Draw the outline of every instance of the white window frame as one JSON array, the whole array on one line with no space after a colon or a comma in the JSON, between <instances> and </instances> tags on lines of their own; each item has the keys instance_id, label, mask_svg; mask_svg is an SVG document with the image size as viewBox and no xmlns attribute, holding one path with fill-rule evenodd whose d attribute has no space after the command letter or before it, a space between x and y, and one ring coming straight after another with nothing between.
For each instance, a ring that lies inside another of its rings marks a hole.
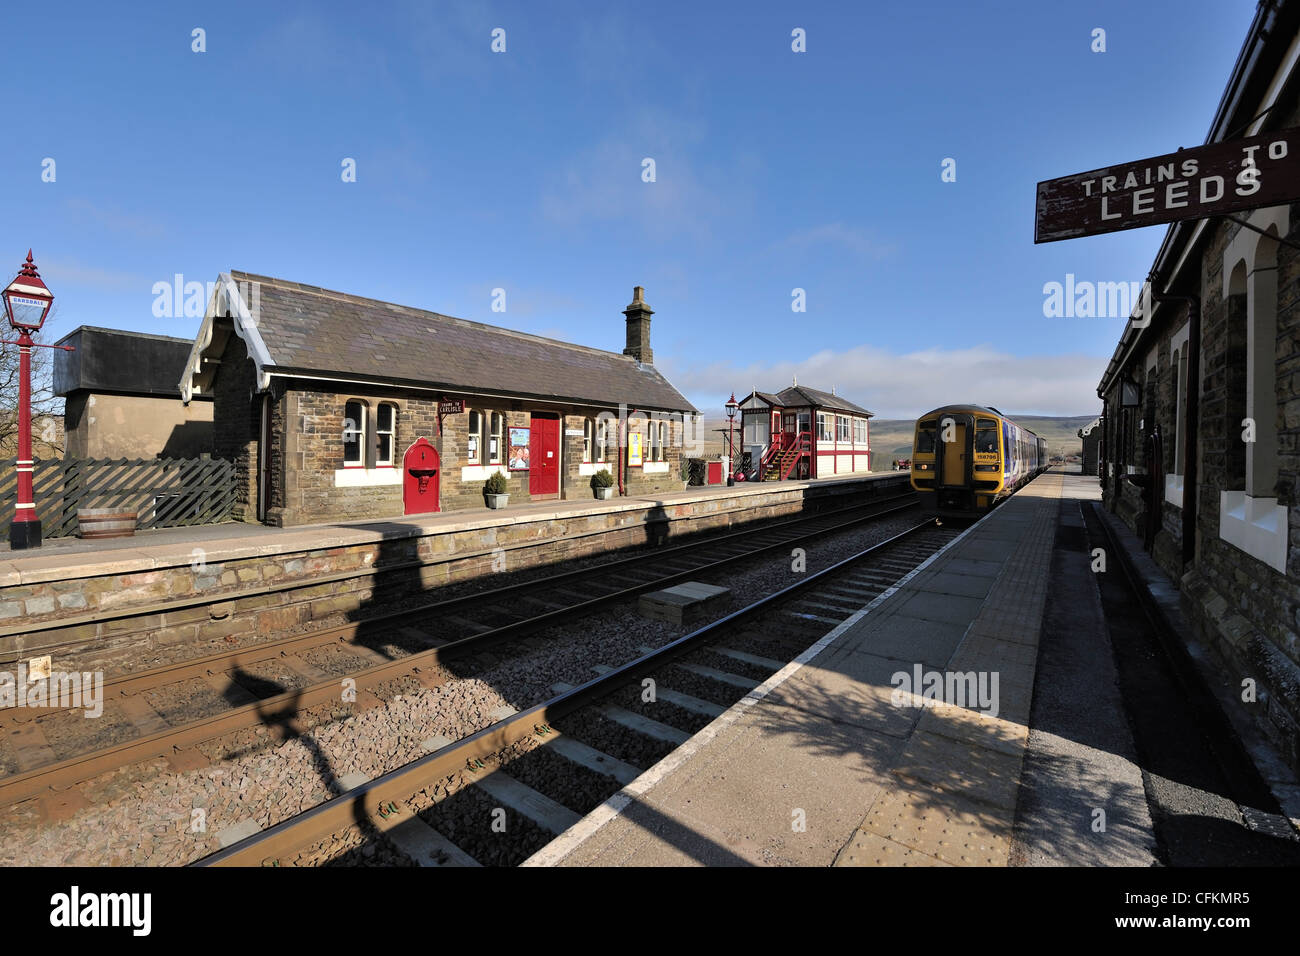
<instances>
[{"instance_id":1,"label":"white window frame","mask_svg":"<svg viewBox=\"0 0 1300 956\"><path fill-rule=\"evenodd\" d=\"M487 444L488 460L487 464L492 465L503 464L505 427L505 415L498 411L492 411L489 416L490 428ZM492 448L495 440L495 452Z\"/></svg>"},{"instance_id":2,"label":"white window frame","mask_svg":"<svg viewBox=\"0 0 1300 956\"><path fill-rule=\"evenodd\" d=\"M368 405L365 401L358 399L347 399L345 402L342 433L343 439L343 468L366 468L366 444ZM355 443L358 457L353 460L348 459L347 443L348 435L356 435ZM348 408L354 404L361 410L357 418L355 429L348 429L348 423L353 420L349 417Z\"/></svg>"},{"instance_id":3,"label":"white window frame","mask_svg":"<svg viewBox=\"0 0 1300 956\"><path fill-rule=\"evenodd\" d=\"M828 414L823 412L816 413L816 440L820 442L823 441L832 441L833 430L829 421L828 423Z\"/></svg>"},{"instance_id":4,"label":"white window frame","mask_svg":"<svg viewBox=\"0 0 1300 956\"><path fill-rule=\"evenodd\" d=\"M583 446L582 463L587 464L595 462L593 457L595 445L595 423L593 419L585 417L583 431Z\"/></svg>"},{"instance_id":5,"label":"white window frame","mask_svg":"<svg viewBox=\"0 0 1300 956\"><path fill-rule=\"evenodd\" d=\"M395 450L398 415L398 406L391 402L381 402L376 406L375 425L375 456L374 467L393 467L395 463ZM389 450L386 459L380 456L381 438L387 435ZM390 409L391 417L388 429L381 428L384 408Z\"/></svg>"},{"instance_id":6,"label":"white window frame","mask_svg":"<svg viewBox=\"0 0 1300 956\"><path fill-rule=\"evenodd\" d=\"M466 451L466 465L478 465L482 463L483 441L483 428L484 416L482 411L477 409L469 410Z\"/></svg>"},{"instance_id":7,"label":"white window frame","mask_svg":"<svg viewBox=\"0 0 1300 956\"><path fill-rule=\"evenodd\" d=\"M1278 326L1278 267L1276 245L1271 251L1272 264L1261 262L1261 243L1289 235L1289 204L1254 210L1246 220L1251 229L1241 228L1224 251L1221 292L1225 302L1232 293L1230 278L1240 263L1246 264L1247 379L1246 416L1255 420L1256 441L1247 446L1245 489L1220 491L1220 539L1286 575L1289 531L1288 507L1279 503L1270 484L1278 472L1276 416L1276 334ZM1261 235L1272 227L1273 236ZM1230 422L1229 440L1233 438Z\"/></svg>"}]
</instances>

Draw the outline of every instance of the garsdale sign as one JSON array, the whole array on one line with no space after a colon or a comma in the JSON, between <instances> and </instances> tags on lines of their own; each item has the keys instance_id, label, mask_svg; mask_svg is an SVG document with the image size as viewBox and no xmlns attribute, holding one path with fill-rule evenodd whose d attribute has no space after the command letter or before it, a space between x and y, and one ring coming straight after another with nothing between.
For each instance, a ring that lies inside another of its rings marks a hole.
<instances>
[{"instance_id":1,"label":"garsdale sign","mask_svg":"<svg viewBox=\"0 0 1300 956\"><path fill-rule=\"evenodd\" d=\"M1287 203L1300 199L1300 127L1181 151L1167 155L1041 182L1037 186L1035 243L1049 242Z\"/></svg>"}]
</instances>

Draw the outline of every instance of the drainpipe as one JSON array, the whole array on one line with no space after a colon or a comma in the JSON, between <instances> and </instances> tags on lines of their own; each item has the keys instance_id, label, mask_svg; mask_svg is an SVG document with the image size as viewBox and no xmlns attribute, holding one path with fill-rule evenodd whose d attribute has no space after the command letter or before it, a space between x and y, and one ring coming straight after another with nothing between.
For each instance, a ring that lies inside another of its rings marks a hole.
<instances>
[{"instance_id":1,"label":"drainpipe","mask_svg":"<svg viewBox=\"0 0 1300 956\"><path fill-rule=\"evenodd\" d=\"M1185 453L1184 464L1182 559L1184 572L1194 562L1197 501L1198 458L1197 453L1199 406L1200 297L1188 296L1189 323Z\"/></svg>"}]
</instances>

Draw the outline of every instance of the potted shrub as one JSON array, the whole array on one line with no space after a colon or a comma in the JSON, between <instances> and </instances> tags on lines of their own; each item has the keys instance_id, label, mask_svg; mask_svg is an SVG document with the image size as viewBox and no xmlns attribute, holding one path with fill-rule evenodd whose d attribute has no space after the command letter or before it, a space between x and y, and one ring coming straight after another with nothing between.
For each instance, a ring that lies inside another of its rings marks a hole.
<instances>
[{"instance_id":1,"label":"potted shrub","mask_svg":"<svg viewBox=\"0 0 1300 956\"><path fill-rule=\"evenodd\" d=\"M604 500L611 499L613 494L614 477L607 468L599 471L594 474L591 479L591 485L595 493L596 498Z\"/></svg>"},{"instance_id":2,"label":"potted shrub","mask_svg":"<svg viewBox=\"0 0 1300 956\"><path fill-rule=\"evenodd\" d=\"M495 509L505 508L508 504L508 485L506 477L502 472L496 471L484 482L484 494L488 508Z\"/></svg>"},{"instance_id":3,"label":"potted shrub","mask_svg":"<svg viewBox=\"0 0 1300 956\"><path fill-rule=\"evenodd\" d=\"M683 482L684 488L690 486L693 472L691 459L684 457L680 460L679 474Z\"/></svg>"}]
</instances>

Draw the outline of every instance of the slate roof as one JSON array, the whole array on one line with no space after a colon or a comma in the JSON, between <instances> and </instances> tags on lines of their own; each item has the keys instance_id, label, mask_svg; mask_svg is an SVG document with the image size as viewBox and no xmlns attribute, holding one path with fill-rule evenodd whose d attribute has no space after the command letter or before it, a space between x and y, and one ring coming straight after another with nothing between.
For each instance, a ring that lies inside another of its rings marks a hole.
<instances>
[{"instance_id":1,"label":"slate roof","mask_svg":"<svg viewBox=\"0 0 1300 956\"><path fill-rule=\"evenodd\" d=\"M825 407L838 410L854 412L868 416L875 415L866 409L842 397L805 386L791 386L778 393L778 403L785 407L810 406Z\"/></svg>"},{"instance_id":2,"label":"slate roof","mask_svg":"<svg viewBox=\"0 0 1300 956\"><path fill-rule=\"evenodd\" d=\"M433 312L248 273L231 272L236 283L258 283L256 329L272 363L265 370L275 375L332 376L437 389L453 396L463 390L524 397L544 397L607 406L625 403L630 407L671 411L697 411L652 365L641 365L629 356L478 323Z\"/></svg>"},{"instance_id":3,"label":"slate roof","mask_svg":"<svg viewBox=\"0 0 1300 956\"><path fill-rule=\"evenodd\" d=\"M176 376L184 369L193 344L192 340L153 334L80 325L54 344L72 346L73 351L54 351L53 386L56 394L65 397L76 391L164 397L173 400L177 397Z\"/></svg>"}]
</instances>

